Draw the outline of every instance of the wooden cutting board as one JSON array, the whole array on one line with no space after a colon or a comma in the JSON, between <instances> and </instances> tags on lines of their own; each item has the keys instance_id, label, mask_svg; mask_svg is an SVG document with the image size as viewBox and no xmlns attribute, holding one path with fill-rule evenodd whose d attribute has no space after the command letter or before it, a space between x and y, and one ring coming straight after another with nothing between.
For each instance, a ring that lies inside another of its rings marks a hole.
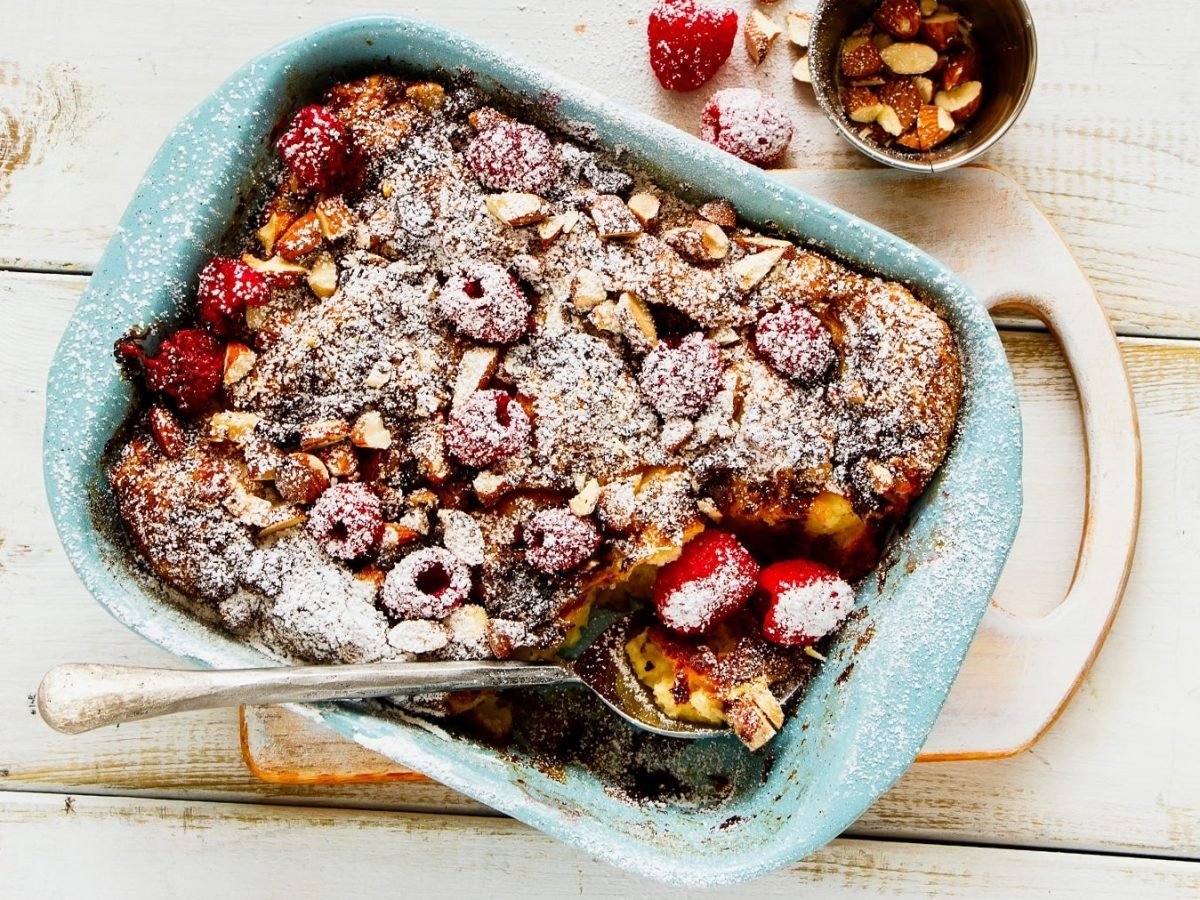
<instances>
[{"instance_id":1,"label":"wooden cutting board","mask_svg":"<svg viewBox=\"0 0 1200 900\"><path fill-rule=\"evenodd\" d=\"M994 598L958 678L918 761L1004 757L1032 746L1065 707L1104 641L1122 596L1135 545L1140 498L1140 452L1136 414L1128 381L1112 330L1090 284L1056 230L1025 191L1003 173L984 166L969 166L935 178L886 170L782 171L780 179L871 221L923 248L957 271L1002 324L1031 324L1030 314L1043 321L1059 341L1079 389L1088 467L1084 526L1078 558L1061 561L1075 572L1065 600L1046 615L1034 618L1011 614ZM420 780L425 777L278 706L242 709L241 743L247 766L262 780L284 783L337 783Z\"/></svg>"}]
</instances>

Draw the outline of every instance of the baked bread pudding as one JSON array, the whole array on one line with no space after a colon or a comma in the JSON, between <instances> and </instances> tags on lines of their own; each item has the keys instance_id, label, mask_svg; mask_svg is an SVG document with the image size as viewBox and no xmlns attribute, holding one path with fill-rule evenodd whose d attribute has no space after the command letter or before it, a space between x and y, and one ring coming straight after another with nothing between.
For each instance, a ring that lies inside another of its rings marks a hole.
<instances>
[{"instance_id":1,"label":"baked bread pudding","mask_svg":"<svg viewBox=\"0 0 1200 900\"><path fill-rule=\"evenodd\" d=\"M625 647L631 668L664 712L681 720L728 725L752 748L770 739L784 719L774 686L807 674L821 653L813 647L852 612L854 582L878 562L885 540L941 463L952 435L961 391L958 349L940 315L901 285L855 272L791 240L740 224L735 195L692 204L582 140L494 107L477 90L379 74L335 86L280 126L267 200L199 271L191 322L157 335L130 331L115 352L144 390L144 401L114 440L108 475L127 536L146 564L190 609L285 660L359 663L385 659L545 659L572 649L596 607L646 607L655 620ZM518 724L501 696L456 695L424 701L425 712L481 718L497 737Z\"/></svg>"}]
</instances>

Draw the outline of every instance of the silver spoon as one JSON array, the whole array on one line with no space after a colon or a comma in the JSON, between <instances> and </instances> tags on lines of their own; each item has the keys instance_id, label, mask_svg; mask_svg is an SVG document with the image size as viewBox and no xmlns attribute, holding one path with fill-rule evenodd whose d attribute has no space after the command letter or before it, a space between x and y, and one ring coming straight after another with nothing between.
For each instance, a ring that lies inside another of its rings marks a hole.
<instances>
[{"instance_id":1,"label":"silver spoon","mask_svg":"<svg viewBox=\"0 0 1200 900\"><path fill-rule=\"evenodd\" d=\"M629 617L619 619L594 638L573 661L534 663L503 661L448 662L380 662L367 664L282 667L224 670L187 670L78 663L64 664L49 670L39 685L36 701L40 715L53 729L73 735L103 726L191 710L247 705L354 699L461 690L483 690L571 684L586 685L617 714L635 726L657 734L690 739L713 737L728 733L728 729L705 727L669 718L656 705L629 667L624 647L635 624ZM795 692L799 683L778 685L775 692L782 703Z\"/></svg>"}]
</instances>

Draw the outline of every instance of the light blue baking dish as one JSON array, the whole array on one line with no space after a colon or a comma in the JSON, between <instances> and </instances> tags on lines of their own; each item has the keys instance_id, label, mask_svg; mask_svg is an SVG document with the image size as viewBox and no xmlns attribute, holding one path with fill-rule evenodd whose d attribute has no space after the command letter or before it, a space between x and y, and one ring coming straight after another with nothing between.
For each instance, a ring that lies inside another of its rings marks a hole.
<instances>
[{"instance_id":1,"label":"light blue baking dish","mask_svg":"<svg viewBox=\"0 0 1200 900\"><path fill-rule=\"evenodd\" d=\"M744 880L792 862L828 842L861 815L909 767L936 718L991 595L1019 521L1021 437L1016 391L998 337L983 307L951 272L915 247L652 119L439 28L395 16L337 22L276 48L246 65L184 119L158 153L114 235L61 341L50 373L43 463L50 506L68 557L88 589L118 620L156 644L198 665L222 667L264 665L271 660L167 603L132 567L103 510L107 490L99 465L106 443L129 412L134 396L113 361L112 345L132 323L152 324L178 316L193 292L196 272L228 227L253 183L245 173L268 163L270 133L277 120L339 75L379 68L473 77L480 88L517 94L571 122L573 132L626 152L670 185L700 198L730 196L746 220L780 229L859 267L906 283L934 300L950 322L964 354L966 383L959 433L947 460L877 573L864 580L857 600L867 613L849 628L768 754L749 754L733 739L694 743L683 757L719 761L734 786L730 800L714 808L619 800L590 772L577 768L553 777L531 763L348 703L307 706L305 713L360 743L617 866L676 884L712 886Z\"/></svg>"}]
</instances>

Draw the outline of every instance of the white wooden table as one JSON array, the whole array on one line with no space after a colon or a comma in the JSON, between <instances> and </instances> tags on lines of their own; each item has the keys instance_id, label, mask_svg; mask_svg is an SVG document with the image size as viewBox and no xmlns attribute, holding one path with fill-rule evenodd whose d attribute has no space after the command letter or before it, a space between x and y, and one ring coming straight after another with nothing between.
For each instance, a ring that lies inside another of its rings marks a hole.
<instances>
[{"instance_id":1,"label":"white wooden table","mask_svg":"<svg viewBox=\"0 0 1200 900\"><path fill-rule=\"evenodd\" d=\"M706 91L680 97L659 92L644 60L644 17L651 0L592 2L232 2L6 0L0 12L0 678L0 891L5 897L328 896L334 892L622 896L651 888L434 784L293 788L257 782L241 763L235 711L191 714L69 738L52 733L32 713L28 697L45 668L68 659L166 665L170 658L106 617L70 573L52 528L41 483L40 450L45 377L53 347L142 171L172 124L244 60L288 36L334 19L366 11L407 12L460 29L693 131ZM1200 81L1196 67L1200 25L1182 4L1153 0L1132 5L1096 0L1031 0L1043 47L1041 76L1017 128L987 158L1030 190L1064 234L1116 324L1139 401L1145 456L1144 511L1139 549L1127 596L1106 646L1070 708L1035 748L1009 761L918 765L843 838L789 870L728 893L746 896L839 895L1200 895L1200 248L1194 217L1200 197ZM1002 590L1029 612L1054 604L1067 584L1081 525L1083 489L1077 401L1052 341L1036 328L1004 332L1021 392L1026 426L1026 517ZM752 71L739 45L713 87L760 82L788 100L799 128L788 164L800 167L862 166L785 74L792 54L778 45L761 71Z\"/></svg>"}]
</instances>

